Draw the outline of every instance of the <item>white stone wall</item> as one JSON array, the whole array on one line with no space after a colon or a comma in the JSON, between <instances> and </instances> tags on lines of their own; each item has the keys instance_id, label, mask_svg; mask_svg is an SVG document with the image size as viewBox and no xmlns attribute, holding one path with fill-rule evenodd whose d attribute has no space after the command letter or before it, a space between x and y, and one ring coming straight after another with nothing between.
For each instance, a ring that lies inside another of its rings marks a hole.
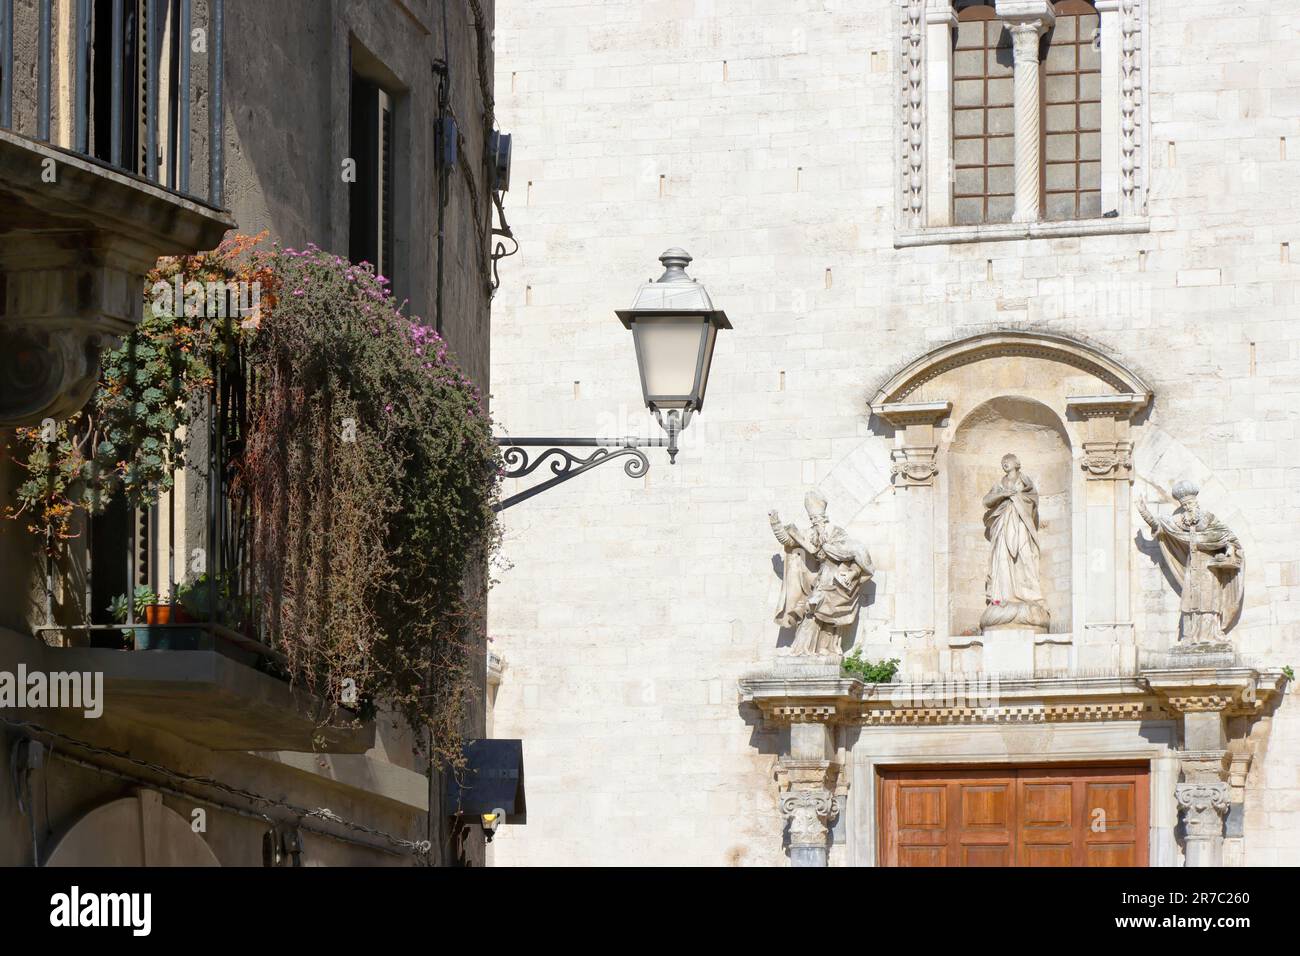
<instances>
[{"instance_id":1,"label":"white stone wall","mask_svg":"<svg viewBox=\"0 0 1300 956\"><path fill-rule=\"evenodd\" d=\"M705 411L689 429L676 467L659 452L641 481L609 465L506 512L505 570L491 600L490 633L509 664L495 705L495 735L524 737L529 824L503 828L494 845L496 864L783 864L772 771L778 744L737 706L736 678L772 660L777 582L767 508L801 520L803 491L818 483L829 496L831 517L866 542L879 569L859 633L877 647L894 616L899 518L888 480L890 441L869 429L867 401L891 372L939 343L999 327L1053 331L1081 338L1140 372L1156 395L1139 428L1133 498L1156 497L1175 473L1202 479L1204 505L1227 519L1246 545L1247 611L1234 635L1243 654L1268 665L1300 664L1300 562L1293 546L1300 523L1300 322L1294 317L1298 270L1284 244L1300 242L1300 9L1254 0L1229 4L1154 0L1149 5L1150 233L896 248L896 6L883 0L501 0L496 35L497 113L516 148L507 210L522 250L504 263L493 319L493 414L512 435L648 433L630 338L615 317L666 247L680 244L697 258L691 269L736 326L720 338ZM1300 709L1287 695L1248 781L1246 863L1300 864ZM1135 553L1132 610L1141 643L1157 647L1176 627L1178 601L1149 557Z\"/></svg>"}]
</instances>

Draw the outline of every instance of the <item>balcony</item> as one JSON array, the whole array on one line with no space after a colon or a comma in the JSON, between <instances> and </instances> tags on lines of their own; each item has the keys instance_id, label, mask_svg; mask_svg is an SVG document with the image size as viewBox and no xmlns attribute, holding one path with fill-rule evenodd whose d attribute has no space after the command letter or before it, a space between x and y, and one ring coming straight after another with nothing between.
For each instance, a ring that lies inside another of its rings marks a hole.
<instances>
[{"instance_id":1,"label":"balcony","mask_svg":"<svg viewBox=\"0 0 1300 956\"><path fill-rule=\"evenodd\" d=\"M69 19L56 17L54 0L0 0L0 427L28 426L66 417L84 405L97 380L99 351L141 321L143 277L160 256L185 254L214 247L234 221L222 209L222 0L206 3L204 19L195 21L192 0L71 0Z\"/></svg>"},{"instance_id":2,"label":"balcony","mask_svg":"<svg viewBox=\"0 0 1300 956\"><path fill-rule=\"evenodd\" d=\"M41 537L26 537L19 546L32 549L43 563L43 585L29 600L37 606L29 637L0 629L0 661L23 662L29 670L104 674L104 715L157 728L213 750L319 751L341 754L363 754L375 744L375 726L349 707L333 708L301 682L290 681L291 661L262 640L267 607L250 540L254 508L237 474L252 389L245 376L242 350L235 346L223 352L212 377L189 401L196 404L191 421L175 433L185 450L130 491L119 487L100 508L76 510L57 547L40 556ZM94 446L104 435L87 427L88 416L79 416L67 425L71 443ZM21 534L18 521L6 521L0 530L15 539ZM111 376L115 360L105 361L106 375Z\"/></svg>"}]
</instances>

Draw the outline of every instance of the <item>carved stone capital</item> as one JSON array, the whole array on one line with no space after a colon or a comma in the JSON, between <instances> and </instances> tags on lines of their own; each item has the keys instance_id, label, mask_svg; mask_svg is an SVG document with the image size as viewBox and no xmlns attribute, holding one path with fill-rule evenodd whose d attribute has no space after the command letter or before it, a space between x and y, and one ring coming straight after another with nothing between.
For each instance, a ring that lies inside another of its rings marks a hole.
<instances>
[{"instance_id":1,"label":"carved stone capital","mask_svg":"<svg viewBox=\"0 0 1300 956\"><path fill-rule=\"evenodd\" d=\"M1083 443L1084 453L1081 464L1088 480L1133 480L1132 441L1092 441Z\"/></svg>"},{"instance_id":2,"label":"carved stone capital","mask_svg":"<svg viewBox=\"0 0 1300 956\"><path fill-rule=\"evenodd\" d=\"M824 789L793 790L781 797L780 805L782 814L788 822L791 847L806 847L825 848L831 820L838 815L840 801L832 791Z\"/></svg>"},{"instance_id":3,"label":"carved stone capital","mask_svg":"<svg viewBox=\"0 0 1300 956\"><path fill-rule=\"evenodd\" d=\"M1223 836L1224 820L1228 810L1228 784L1220 782L1194 782L1176 784L1175 789L1175 798L1184 821L1187 837L1191 839L1212 839Z\"/></svg>"},{"instance_id":4,"label":"carved stone capital","mask_svg":"<svg viewBox=\"0 0 1300 956\"><path fill-rule=\"evenodd\" d=\"M931 486L938 471L936 460L937 446L931 446L895 448L891 454L892 459L891 474L896 487Z\"/></svg>"},{"instance_id":5,"label":"carved stone capital","mask_svg":"<svg viewBox=\"0 0 1300 956\"><path fill-rule=\"evenodd\" d=\"M1040 19L1009 21L1007 26L1012 38L1014 63L1032 62L1037 63L1041 36L1049 28L1049 24Z\"/></svg>"},{"instance_id":6,"label":"carved stone capital","mask_svg":"<svg viewBox=\"0 0 1300 956\"><path fill-rule=\"evenodd\" d=\"M995 0L995 10L998 18L1012 25L1022 24L1035 25L1043 33L1055 23L1055 12L1051 0Z\"/></svg>"}]
</instances>

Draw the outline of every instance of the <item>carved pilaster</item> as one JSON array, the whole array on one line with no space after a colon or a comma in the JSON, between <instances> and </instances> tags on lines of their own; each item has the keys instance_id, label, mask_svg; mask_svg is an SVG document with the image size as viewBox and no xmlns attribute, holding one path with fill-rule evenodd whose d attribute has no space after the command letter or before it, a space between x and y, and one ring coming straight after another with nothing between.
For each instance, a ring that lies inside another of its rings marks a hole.
<instances>
[{"instance_id":1,"label":"carved pilaster","mask_svg":"<svg viewBox=\"0 0 1300 956\"><path fill-rule=\"evenodd\" d=\"M924 181L925 145L923 126L924 110L924 42L926 30L924 0L900 0L901 15L900 38L901 139L900 190L901 216L903 224L912 229L920 228L924 223Z\"/></svg>"},{"instance_id":2,"label":"carved pilaster","mask_svg":"<svg viewBox=\"0 0 1300 956\"><path fill-rule=\"evenodd\" d=\"M1125 392L1096 395L1071 396L1066 399L1067 416L1083 449L1079 464L1088 483L1083 493L1087 504L1084 513L1085 549L1090 558L1080 575L1084 593L1084 628L1118 628L1131 634L1132 608L1131 592L1133 540L1131 494L1134 443L1131 439L1131 419L1150 403L1151 394ZM1080 656L1079 666L1090 667L1110 665L1113 648L1092 642Z\"/></svg>"}]
</instances>

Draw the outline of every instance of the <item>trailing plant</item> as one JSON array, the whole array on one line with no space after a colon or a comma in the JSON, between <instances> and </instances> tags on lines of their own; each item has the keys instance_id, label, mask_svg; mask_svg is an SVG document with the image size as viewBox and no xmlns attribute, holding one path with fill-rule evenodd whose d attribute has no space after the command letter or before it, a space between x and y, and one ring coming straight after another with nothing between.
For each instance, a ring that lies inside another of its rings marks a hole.
<instances>
[{"instance_id":1,"label":"trailing plant","mask_svg":"<svg viewBox=\"0 0 1300 956\"><path fill-rule=\"evenodd\" d=\"M176 596L198 619L232 616L284 656L283 675L302 683L329 703L321 722L349 721L378 701L404 715L435 759L458 765L467 704L474 692L472 651L482 628L488 564L499 540L493 505L499 491L500 461L480 392L450 358L445 341L395 303L384 277L320 250L255 249L259 237L238 237L210 254L160 261L146 288L188 290L188 282L259 284L258 307L237 319L209 314L188 296L148 295L145 319L104 361L100 387L84 411L54 430L19 430L13 454L28 474L9 517L23 516L52 557L76 534L76 511L97 512L119 493L135 508L157 501L186 459L185 435L217 378L240 385L239 434L225 445L225 490L251 564L239 578L226 575L215 581L216 608L205 576L180 587Z\"/></svg>"},{"instance_id":2,"label":"trailing plant","mask_svg":"<svg viewBox=\"0 0 1300 956\"><path fill-rule=\"evenodd\" d=\"M265 259L277 297L245 354L249 372L258 384L239 472L256 518L251 542L266 640L286 655L292 672L332 703L339 720L352 700L385 700L426 736L434 758L458 764L467 703L474 691L471 650L482 626L486 563L498 540L493 504L498 492L500 461L479 391L449 357L445 343L433 330L401 312L380 275L311 246L303 251L275 249Z\"/></svg>"},{"instance_id":3,"label":"trailing plant","mask_svg":"<svg viewBox=\"0 0 1300 956\"><path fill-rule=\"evenodd\" d=\"M17 506L6 506L5 517L26 520L27 530L41 539L44 553L57 558L76 531L78 511L97 515L120 493L134 507L147 507L172 488L174 472L185 464L185 433L201 398L211 385L214 363L223 362L251 325L247 322L216 321L207 315L205 295L175 302L174 297L146 294L142 320L117 346L103 351L99 385L84 409L64 421L15 431L5 451L27 475L15 491ZM146 280L146 291L182 278L203 287L261 280L260 265L246 254L262 237L235 236L208 253L161 259Z\"/></svg>"},{"instance_id":4,"label":"trailing plant","mask_svg":"<svg viewBox=\"0 0 1300 956\"><path fill-rule=\"evenodd\" d=\"M855 648L850 654L842 659L842 669L847 673L858 677L868 683L890 683L898 673L900 661L896 659L884 660L877 662L873 662L862 659L861 654L861 648Z\"/></svg>"}]
</instances>

